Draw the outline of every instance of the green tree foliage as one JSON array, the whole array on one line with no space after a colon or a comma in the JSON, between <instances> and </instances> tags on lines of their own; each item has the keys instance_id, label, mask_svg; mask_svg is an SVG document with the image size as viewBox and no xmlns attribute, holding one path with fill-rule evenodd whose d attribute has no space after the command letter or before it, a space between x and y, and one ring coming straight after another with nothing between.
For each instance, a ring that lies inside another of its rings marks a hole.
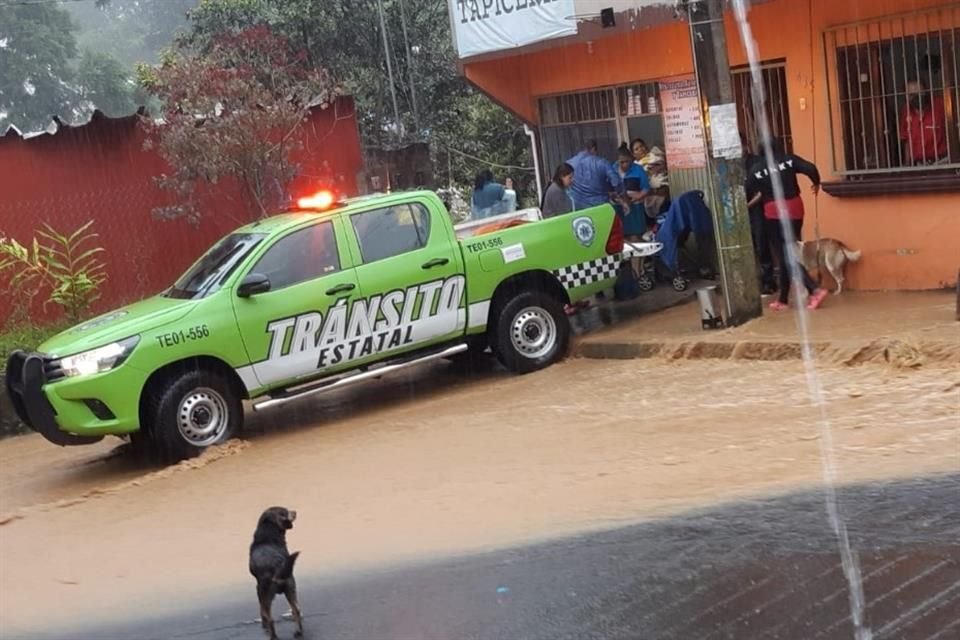
<instances>
[{"instance_id":1,"label":"green tree foliage","mask_svg":"<svg viewBox=\"0 0 960 640\"><path fill-rule=\"evenodd\" d=\"M69 122L85 117L97 107L110 115L125 115L135 111L137 98L132 66L125 66L109 53L96 53L78 46L77 28L68 12L55 3L28 3L6 4L0 1L0 133L11 124L26 132L46 128L54 115Z\"/></svg>"},{"instance_id":2,"label":"green tree foliage","mask_svg":"<svg viewBox=\"0 0 960 640\"><path fill-rule=\"evenodd\" d=\"M71 61L77 54L77 46L72 24L67 13L55 5L39 4L24 4L10 5L0 4L0 133L12 124L24 130L38 129L48 125L52 116L57 115L69 120L78 97L73 84Z\"/></svg>"},{"instance_id":3,"label":"green tree foliage","mask_svg":"<svg viewBox=\"0 0 960 640\"><path fill-rule=\"evenodd\" d=\"M187 13L198 5L199 0L78 0L64 4L78 27L78 44L80 48L109 54L131 69L138 63L157 63L161 52L187 24Z\"/></svg>"},{"instance_id":4,"label":"green tree foliage","mask_svg":"<svg viewBox=\"0 0 960 640\"><path fill-rule=\"evenodd\" d=\"M135 99L136 83L130 71L115 58L107 54L84 51L78 65L77 78L77 87L87 109L96 108L111 116L122 116L135 112L138 106Z\"/></svg>"},{"instance_id":5,"label":"green tree foliage","mask_svg":"<svg viewBox=\"0 0 960 640\"><path fill-rule=\"evenodd\" d=\"M475 173L491 164L530 167L529 142L519 121L473 89L457 72L446 0L401 0L383 0L400 120L397 124L393 109L377 0L202 0L190 16L190 26L180 39L181 45L203 51L217 34L239 30L252 24L265 23L307 52L306 63L326 67L357 101L363 142L371 146L390 146L421 139L431 144L440 181L446 182L448 166L454 183L470 184ZM497 176L511 175L522 188L532 184L532 172L494 167ZM403 37L405 22L408 39Z\"/></svg>"}]
</instances>

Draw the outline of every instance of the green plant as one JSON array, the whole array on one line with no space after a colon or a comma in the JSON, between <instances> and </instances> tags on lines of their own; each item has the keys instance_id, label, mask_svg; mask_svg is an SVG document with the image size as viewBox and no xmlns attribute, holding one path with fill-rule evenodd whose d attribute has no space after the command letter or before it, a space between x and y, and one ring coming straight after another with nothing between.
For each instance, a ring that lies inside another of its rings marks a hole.
<instances>
[{"instance_id":1,"label":"green plant","mask_svg":"<svg viewBox=\"0 0 960 640\"><path fill-rule=\"evenodd\" d=\"M105 250L98 246L91 246L99 234L89 231L94 221L89 221L71 234L62 234L46 223L28 247L11 238L0 238L0 273L11 272L10 289L18 295L22 308L29 308L32 301L42 290L48 292L44 307L52 302L60 306L69 321L76 322L99 296L100 287L106 280L105 265L97 256Z\"/></svg>"},{"instance_id":2,"label":"green plant","mask_svg":"<svg viewBox=\"0 0 960 640\"><path fill-rule=\"evenodd\" d=\"M13 238L0 237L0 274L7 272L12 272L8 284L9 292L16 297L9 322L18 324L27 320L32 301L41 288L42 270L40 263L40 251L38 242L35 237L32 248L22 245Z\"/></svg>"}]
</instances>

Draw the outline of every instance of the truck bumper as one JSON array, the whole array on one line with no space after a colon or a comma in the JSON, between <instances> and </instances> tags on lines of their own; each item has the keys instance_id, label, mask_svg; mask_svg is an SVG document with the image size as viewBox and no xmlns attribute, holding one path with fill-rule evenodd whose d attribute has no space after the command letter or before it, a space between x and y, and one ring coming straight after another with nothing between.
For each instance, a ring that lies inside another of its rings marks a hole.
<instances>
[{"instance_id":1,"label":"truck bumper","mask_svg":"<svg viewBox=\"0 0 960 640\"><path fill-rule=\"evenodd\" d=\"M56 418L56 413L44 391L44 386L47 382L47 368L48 358L40 354L15 351L8 358L5 384L7 393L16 412L21 421L51 442L60 446L91 444L102 440L103 435L91 436L83 436L67 433L61 430Z\"/></svg>"}]
</instances>

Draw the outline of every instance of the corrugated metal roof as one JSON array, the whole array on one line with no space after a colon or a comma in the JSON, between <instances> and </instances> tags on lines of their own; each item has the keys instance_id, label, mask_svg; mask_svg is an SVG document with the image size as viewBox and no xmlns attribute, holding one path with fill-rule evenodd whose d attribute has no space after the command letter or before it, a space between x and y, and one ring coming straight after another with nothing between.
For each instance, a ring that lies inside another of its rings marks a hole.
<instances>
[{"instance_id":1,"label":"corrugated metal roof","mask_svg":"<svg viewBox=\"0 0 960 640\"><path fill-rule=\"evenodd\" d=\"M25 133L14 125L9 125L0 137L0 142L11 140L27 140L50 135L55 135L61 131L79 129L96 122L105 120L114 121L122 121L140 118L146 114L148 109L144 106L140 106L134 113L128 115L112 117L107 115L98 109L94 109L85 120L71 123L65 121L58 116L53 116L49 124L44 129ZM308 106L311 111L318 108L322 110L332 107L339 108L341 98L348 99L352 97L348 94L339 92L330 100L326 100L321 97L315 98ZM163 124L163 119L157 119L157 124ZM202 120L202 116L197 117Z\"/></svg>"},{"instance_id":2,"label":"corrugated metal roof","mask_svg":"<svg viewBox=\"0 0 960 640\"><path fill-rule=\"evenodd\" d=\"M53 116L48 126L41 130L24 133L14 125L9 125L0 137L0 141L15 140L31 140L39 137L56 135L59 131L80 129L92 123L105 120L116 121L129 120L143 116L146 112L146 106L141 106L133 113L128 115L114 117L108 116L98 109L93 110L85 120L72 123L65 121L58 116Z\"/></svg>"}]
</instances>

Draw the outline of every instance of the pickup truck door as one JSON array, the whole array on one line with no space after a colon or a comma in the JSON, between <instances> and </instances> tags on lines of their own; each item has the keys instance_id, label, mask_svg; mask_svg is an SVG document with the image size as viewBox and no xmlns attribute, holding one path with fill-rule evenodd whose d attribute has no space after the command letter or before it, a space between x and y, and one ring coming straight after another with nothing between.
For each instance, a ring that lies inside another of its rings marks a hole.
<instances>
[{"instance_id":1,"label":"pickup truck door","mask_svg":"<svg viewBox=\"0 0 960 640\"><path fill-rule=\"evenodd\" d=\"M353 213L347 217L346 224L355 241L352 246L360 288L370 308L377 308L375 325L372 329L374 336L373 353L399 353L444 342L464 334L465 328L465 280L462 256L446 212L433 211L425 202L412 201L404 203Z\"/></svg>"},{"instance_id":2,"label":"pickup truck door","mask_svg":"<svg viewBox=\"0 0 960 640\"><path fill-rule=\"evenodd\" d=\"M294 230L273 241L242 275L261 274L270 279L270 290L247 297L234 296L234 309L241 336L251 364L250 369L262 386L280 386L302 379L312 378L325 371L341 369L349 364L345 355L345 319L353 301L361 294L350 254L338 240L343 236L342 222L337 218L329 218Z\"/></svg>"}]
</instances>

